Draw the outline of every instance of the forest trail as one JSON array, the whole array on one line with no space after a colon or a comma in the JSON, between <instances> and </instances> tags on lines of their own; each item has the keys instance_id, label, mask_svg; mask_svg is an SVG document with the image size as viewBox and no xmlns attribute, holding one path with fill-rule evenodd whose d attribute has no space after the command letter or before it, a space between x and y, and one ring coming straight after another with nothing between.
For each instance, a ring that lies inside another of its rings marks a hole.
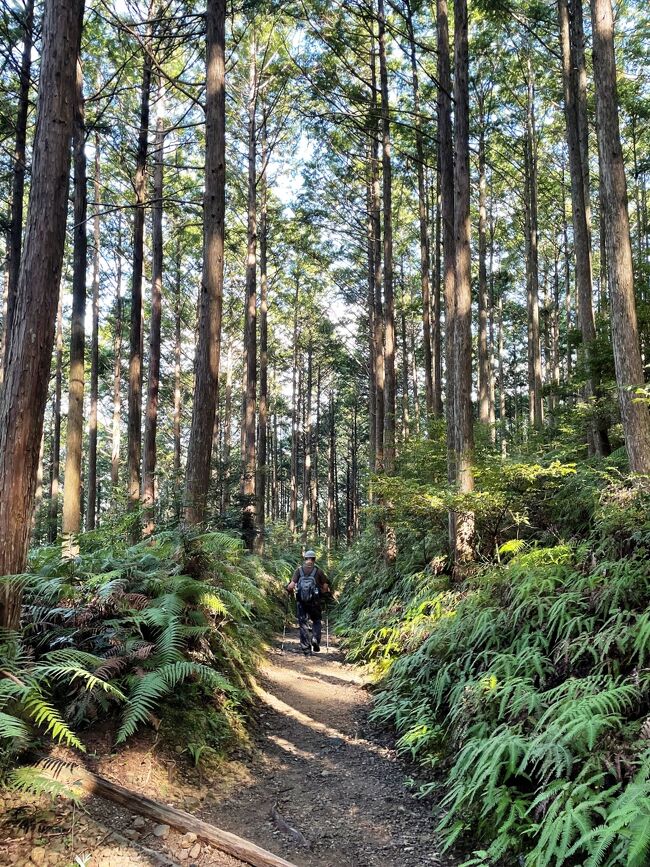
<instances>
[{"instance_id":1,"label":"forest trail","mask_svg":"<svg viewBox=\"0 0 650 867\"><path fill-rule=\"evenodd\" d=\"M368 721L371 702L360 669L343 663L341 653L334 647L306 658L299 652L297 630L289 633L283 653L278 644L262 669L257 692L260 700L261 725L257 750L248 768L250 775L243 786L228 792L221 801L216 783L201 818L247 838L303 867L423 867L452 864L452 860L439 855L432 827L431 805L416 799L405 786L406 771L392 749L373 738ZM311 843L309 849L298 844L269 819L275 802L282 817Z\"/></svg>"},{"instance_id":2,"label":"forest trail","mask_svg":"<svg viewBox=\"0 0 650 867\"><path fill-rule=\"evenodd\" d=\"M159 752L157 735L146 731L118 752L113 751L109 732L89 743L88 765L101 775L134 791L188 811L194 816L252 842L300 867L451 867L454 859L439 854L439 844L433 832L432 804L416 799L404 783L410 769L400 761L388 740L372 730L368 717L371 701L362 669L345 663L336 645L306 658L299 652L298 629L289 631L283 653L278 639L261 668L256 683L259 719L255 744L201 777L199 782L165 750ZM103 798L90 797L77 814L66 801L35 812L41 830L20 832L4 845L0 826L0 865L67 867L77 855L87 867L176 867L242 867L243 862L168 826L160 838L153 821ZM274 804L282 819L307 839L299 843L271 817ZM63 750L61 758L73 759Z\"/></svg>"}]
</instances>

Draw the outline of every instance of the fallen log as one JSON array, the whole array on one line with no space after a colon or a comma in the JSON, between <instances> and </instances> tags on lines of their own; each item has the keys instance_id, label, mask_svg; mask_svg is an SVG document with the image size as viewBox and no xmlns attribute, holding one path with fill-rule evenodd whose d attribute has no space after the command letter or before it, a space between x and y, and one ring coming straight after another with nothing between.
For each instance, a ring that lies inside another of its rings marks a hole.
<instances>
[{"instance_id":1,"label":"fallen log","mask_svg":"<svg viewBox=\"0 0 650 867\"><path fill-rule=\"evenodd\" d=\"M122 806L133 812L174 828L185 833L194 833L201 840L253 867L295 867L297 866L247 840L201 820L186 812L166 805L134 792L76 765L56 759L45 758L39 762L38 769L46 776L67 786L79 786L88 792Z\"/></svg>"}]
</instances>

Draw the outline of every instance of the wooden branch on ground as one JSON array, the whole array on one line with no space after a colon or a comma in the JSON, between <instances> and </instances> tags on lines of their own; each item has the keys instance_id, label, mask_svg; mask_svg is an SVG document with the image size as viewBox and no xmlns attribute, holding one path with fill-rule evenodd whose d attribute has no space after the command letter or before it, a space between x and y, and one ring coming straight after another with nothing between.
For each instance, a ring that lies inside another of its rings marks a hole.
<instances>
[{"instance_id":1,"label":"wooden branch on ground","mask_svg":"<svg viewBox=\"0 0 650 867\"><path fill-rule=\"evenodd\" d=\"M163 804L136 793L78 766L58 760L45 758L37 764L41 772L50 778L67 785L78 785L90 793L125 807L131 811L186 833L195 833L199 839L253 867L295 867L297 866L245 839L198 819L189 813Z\"/></svg>"}]
</instances>

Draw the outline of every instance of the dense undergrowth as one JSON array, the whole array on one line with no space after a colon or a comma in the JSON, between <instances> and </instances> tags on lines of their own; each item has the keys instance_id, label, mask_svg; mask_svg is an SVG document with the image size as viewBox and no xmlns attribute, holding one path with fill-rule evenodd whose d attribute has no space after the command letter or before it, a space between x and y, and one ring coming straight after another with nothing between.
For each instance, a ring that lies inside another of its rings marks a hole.
<instances>
[{"instance_id":1,"label":"dense undergrowth","mask_svg":"<svg viewBox=\"0 0 650 867\"><path fill-rule=\"evenodd\" d=\"M196 763L208 753L222 753L246 731L245 718L251 703L248 684L265 638L278 624L277 593L291 565L281 559L264 561L244 554L240 540L221 532L189 536L177 530L163 532L134 546L128 546L120 529L108 524L103 530L79 536L79 555L69 559L59 543L33 551L27 574L2 579L21 583L24 602L21 634L0 634L0 756L3 771L8 771L28 746L53 740L84 750L83 730L93 725L107 726L119 745L143 725L152 724L173 740L182 733L183 745ZM13 783L38 787L38 778L26 770L13 770Z\"/></svg>"},{"instance_id":2,"label":"dense undergrowth","mask_svg":"<svg viewBox=\"0 0 650 867\"><path fill-rule=\"evenodd\" d=\"M505 462L487 453L478 473L479 489L475 497L480 559L475 571L461 583L451 582L444 553L445 507L453 499L441 482L437 487L418 478L418 461L406 454L401 478L390 480L388 494L395 508L382 517L396 526L401 552L395 569L386 569L376 533L371 527L338 567L345 582L338 627L351 658L371 663L379 678L373 717L396 728L399 748L422 766L431 782L422 786L423 795L442 785L445 793L435 820L450 846L461 837L477 841L466 865L569 865L642 867L650 862L650 493L622 473L623 456L618 452L604 462L573 465L555 455ZM430 443L415 448L434 450Z\"/></svg>"}]
</instances>

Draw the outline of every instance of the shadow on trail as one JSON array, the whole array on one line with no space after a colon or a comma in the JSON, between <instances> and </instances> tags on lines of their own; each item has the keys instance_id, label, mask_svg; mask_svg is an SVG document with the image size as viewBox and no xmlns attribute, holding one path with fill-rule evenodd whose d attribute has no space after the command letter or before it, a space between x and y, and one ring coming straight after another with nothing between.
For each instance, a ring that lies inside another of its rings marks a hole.
<instances>
[{"instance_id":1,"label":"shadow on trail","mask_svg":"<svg viewBox=\"0 0 650 867\"><path fill-rule=\"evenodd\" d=\"M211 796L202 811L202 817L258 843L302 867L451 867L452 860L438 856L431 805L417 799L404 786L405 771L392 751L374 742L368 734L369 695L358 670L345 665L339 652L323 653L306 658L289 650L297 645L297 633L289 633L284 653L273 653L263 671L257 691L260 702L260 731L257 753L236 789L211 781ZM310 841L311 849L300 848L287 834L280 832L268 818L275 802L283 817Z\"/></svg>"}]
</instances>

